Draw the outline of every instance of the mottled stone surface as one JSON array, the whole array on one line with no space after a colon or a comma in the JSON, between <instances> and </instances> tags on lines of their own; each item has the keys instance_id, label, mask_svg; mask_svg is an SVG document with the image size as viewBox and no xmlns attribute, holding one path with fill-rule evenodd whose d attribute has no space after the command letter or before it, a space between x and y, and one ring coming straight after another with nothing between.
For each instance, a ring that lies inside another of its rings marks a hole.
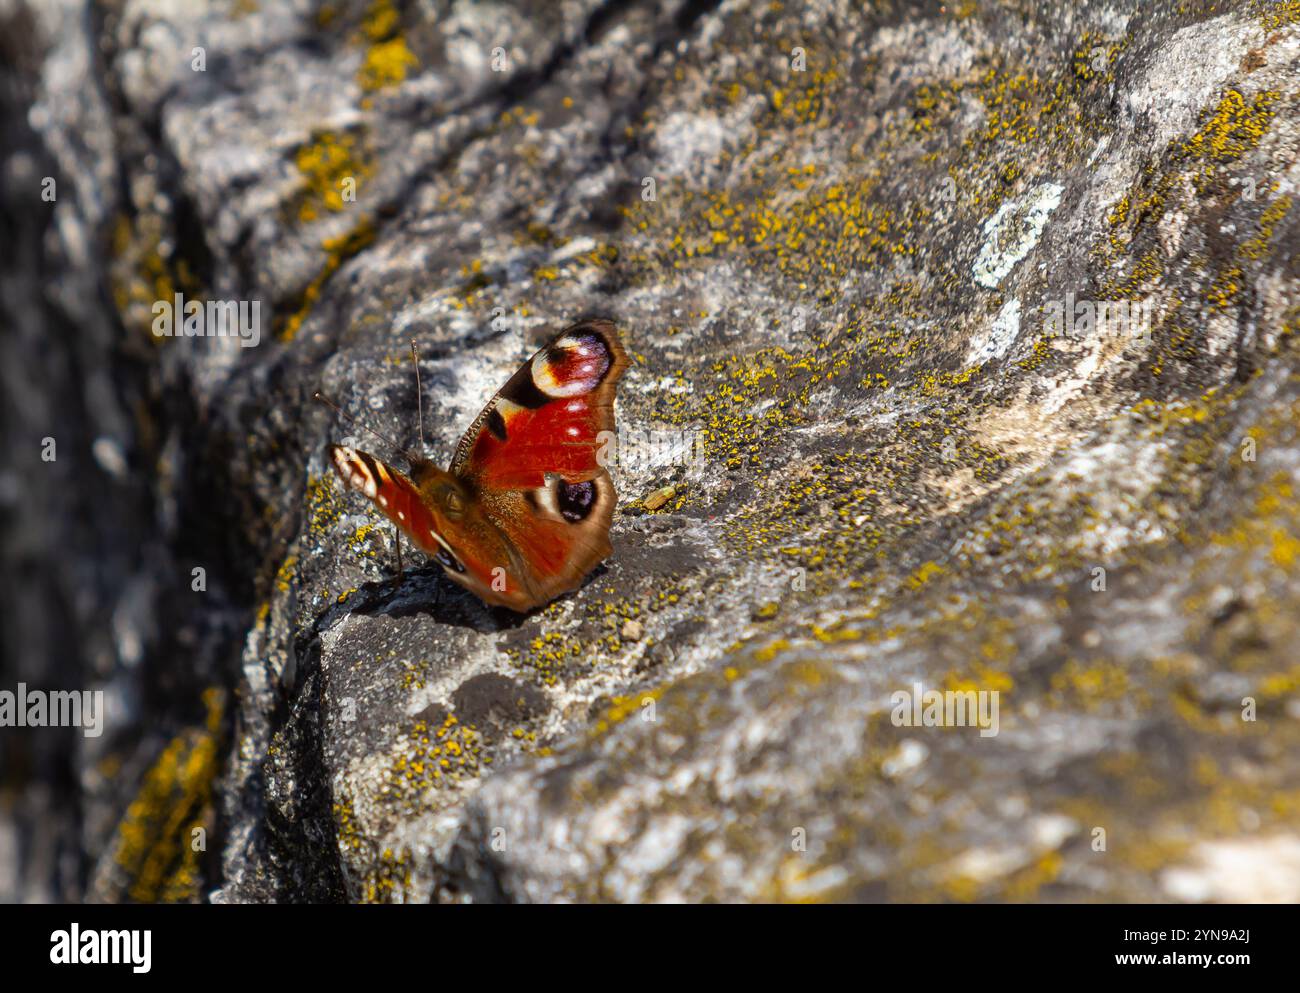
<instances>
[{"instance_id":1,"label":"mottled stone surface","mask_svg":"<svg viewBox=\"0 0 1300 993\"><path fill-rule=\"evenodd\" d=\"M1300 900L1300 213L1300 4L1289 2L708 3L56 2L4 2L4 212L20 250L3 268L4 382L5 631L1 681L106 689L111 723L103 738L3 730L0 897L117 900L1172 900ZM547 333L585 312L615 317L634 360L620 388L615 553L579 591L527 617L487 608L418 558L397 582L391 527L331 475L330 441L382 447L309 399L318 388L404 446L419 443L407 341L421 345L427 446L443 461L481 405ZM152 336L152 304L175 295L260 303L260 343ZM997 694L997 728L899 726L893 695L921 689ZM58 462L40 462L45 435L59 438ZM57 202L40 200L45 175L58 178Z\"/></svg>"}]
</instances>

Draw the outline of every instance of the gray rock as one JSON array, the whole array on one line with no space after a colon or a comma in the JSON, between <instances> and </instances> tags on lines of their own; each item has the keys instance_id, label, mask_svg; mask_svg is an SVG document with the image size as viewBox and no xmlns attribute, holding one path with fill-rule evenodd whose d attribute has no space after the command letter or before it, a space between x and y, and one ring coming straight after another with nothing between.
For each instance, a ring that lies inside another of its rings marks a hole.
<instances>
[{"instance_id":1,"label":"gray rock","mask_svg":"<svg viewBox=\"0 0 1300 993\"><path fill-rule=\"evenodd\" d=\"M106 689L111 723L103 738L5 733L0 898L258 901L1240 900L1257 876L1282 900L1296 874L1258 872L1298 845L1300 480L1296 183L1299 22L1286 5L1012 4L600 4L404 7L379 2L4 6L5 213L16 221L0 291L7 321L3 434L17 457L0 473L7 614L0 681ZM578 591L525 618L485 606L417 557L397 580L392 528L331 475L328 443L382 444L310 401L318 389L404 447L419 444L407 341L419 342L429 453L444 461L481 405L549 331L593 311L615 316L635 361L620 387L615 554ZM154 302L175 295L260 304L259 342L151 335ZM985 706L961 727L910 724L918 689ZM39 461L43 436L59 437L58 462ZM57 202L40 201L43 176L58 178Z\"/></svg>"}]
</instances>

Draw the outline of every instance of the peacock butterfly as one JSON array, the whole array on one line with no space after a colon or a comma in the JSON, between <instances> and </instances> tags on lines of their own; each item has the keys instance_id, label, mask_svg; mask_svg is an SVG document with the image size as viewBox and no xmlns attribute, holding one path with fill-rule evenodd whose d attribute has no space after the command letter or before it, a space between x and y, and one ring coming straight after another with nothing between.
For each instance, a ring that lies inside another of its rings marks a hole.
<instances>
[{"instance_id":1,"label":"peacock butterfly","mask_svg":"<svg viewBox=\"0 0 1300 993\"><path fill-rule=\"evenodd\" d=\"M563 329L521 366L480 412L459 442L447 471L419 455L401 450L410 466L406 474L365 451L336 445L330 447L332 464L345 484L367 496L415 546L434 558L449 577L487 602L524 613L578 587L589 571L612 552L608 535L617 496L610 476L598 457L605 440L601 433L613 431L615 388L629 362L612 321L588 318Z\"/></svg>"}]
</instances>

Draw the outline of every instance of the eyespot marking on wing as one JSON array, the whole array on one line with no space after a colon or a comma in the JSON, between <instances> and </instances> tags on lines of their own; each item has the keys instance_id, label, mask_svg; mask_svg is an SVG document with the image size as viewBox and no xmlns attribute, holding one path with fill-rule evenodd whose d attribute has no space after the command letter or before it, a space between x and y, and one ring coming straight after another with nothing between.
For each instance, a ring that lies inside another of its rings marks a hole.
<instances>
[{"instance_id":1,"label":"eyespot marking on wing","mask_svg":"<svg viewBox=\"0 0 1300 993\"><path fill-rule=\"evenodd\" d=\"M569 483L562 480L557 484L556 499L561 514L568 522L575 523L584 519L590 514L596 505L597 489L593 481Z\"/></svg>"},{"instance_id":2,"label":"eyespot marking on wing","mask_svg":"<svg viewBox=\"0 0 1300 993\"><path fill-rule=\"evenodd\" d=\"M612 364L612 353L601 334L591 331L573 331L558 338L535 356L531 364L531 377L538 391L551 398L561 398L579 396L590 392L598 386Z\"/></svg>"}]
</instances>

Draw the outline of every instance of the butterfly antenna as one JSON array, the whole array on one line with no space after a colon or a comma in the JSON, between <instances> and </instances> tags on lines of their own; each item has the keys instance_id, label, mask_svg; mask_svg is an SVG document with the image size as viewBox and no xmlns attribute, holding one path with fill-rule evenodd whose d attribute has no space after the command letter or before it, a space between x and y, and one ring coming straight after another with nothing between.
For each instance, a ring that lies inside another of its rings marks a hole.
<instances>
[{"instance_id":1,"label":"butterfly antenna","mask_svg":"<svg viewBox=\"0 0 1300 993\"><path fill-rule=\"evenodd\" d=\"M359 421L344 411L335 403L318 391L313 394L314 399L329 407L347 423L370 433L385 443L393 450L403 455L409 460L422 461L419 457L371 427Z\"/></svg>"},{"instance_id":2,"label":"butterfly antenna","mask_svg":"<svg viewBox=\"0 0 1300 993\"><path fill-rule=\"evenodd\" d=\"M413 366L415 371L417 394L418 422L421 452L426 450L423 426L422 393L416 343L413 338L410 343Z\"/></svg>"}]
</instances>

